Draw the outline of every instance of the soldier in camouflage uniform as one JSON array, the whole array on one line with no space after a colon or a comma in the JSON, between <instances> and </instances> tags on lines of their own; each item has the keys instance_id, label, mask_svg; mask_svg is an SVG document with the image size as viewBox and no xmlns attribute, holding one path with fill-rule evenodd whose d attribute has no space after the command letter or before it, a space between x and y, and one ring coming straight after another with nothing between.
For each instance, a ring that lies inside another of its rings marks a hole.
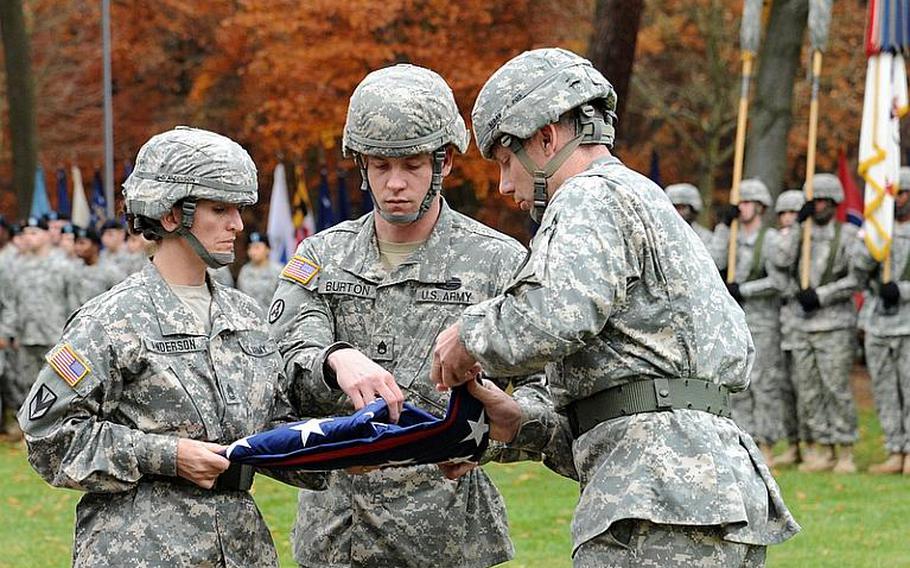
<instances>
[{"instance_id":1,"label":"soldier in camouflage uniform","mask_svg":"<svg viewBox=\"0 0 910 568\"><path fill-rule=\"evenodd\" d=\"M729 293L743 308L755 347L755 361L751 372L749 389L732 396L733 419L758 442L767 463L773 460L772 445L783 436L780 394L781 370L780 331L780 297L786 282L786 274L772 263L778 246L778 235L775 229L763 226L762 215L772 204L771 194L760 179L745 179L740 186L740 203L729 207L716 227L710 250L715 261L723 276L727 272L730 225L734 219L740 220L736 246L736 269L733 282L727 283Z\"/></svg>"},{"instance_id":2,"label":"soldier in camouflage uniform","mask_svg":"<svg viewBox=\"0 0 910 568\"><path fill-rule=\"evenodd\" d=\"M69 287L70 299L70 305L77 308L85 304L88 300L105 292L126 278L126 274L116 264L100 262L100 256L101 238L93 228L84 228L78 227L75 231L74 251L77 256L72 273L72 280Z\"/></svg>"},{"instance_id":3,"label":"soldier in camouflage uniform","mask_svg":"<svg viewBox=\"0 0 910 568\"><path fill-rule=\"evenodd\" d=\"M527 252L518 242L450 209L440 194L443 178L451 169L455 150L465 152L470 139L448 84L433 71L410 65L397 65L368 74L352 94L344 132L343 149L361 168L364 189L370 191L376 209L357 220L347 221L304 240L284 270L269 315L301 413L349 413L347 398L358 408L380 395L398 412L403 399L443 416L449 396L434 389L428 378L433 338L468 306L498 294ZM328 492L302 491L293 541L296 560L303 566L416 566L481 567L503 563L513 556L503 499L481 468L473 468L454 484L436 466L413 466L354 475L332 472Z\"/></svg>"},{"instance_id":4,"label":"soldier in camouflage uniform","mask_svg":"<svg viewBox=\"0 0 910 568\"><path fill-rule=\"evenodd\" d=\"M472 117L481 154L500 163L500 190L542 221L526 265L515 275L504 294L471 307L437 338L432 375L437 384L465 383L465 372L478 361L486 373L515 374L546 370L553 399L547 403L509 397L494 387L469 381L469 389L484 400L491 423L491 435L521 449L544 452L548 465L580 481L581 494L572 525L574 564L579 567L696 565L711 566L762 566L767 545L785 540L799 531L754 441L729 418L728 393L745 390L754 353L744 314L726 290L710 256L660 188L612 156L616 95L608 81L585 59L559 48L524 52L495 72L478 94Z\"/></svg>"},{"instance_id":5,"label":"soldier in camouflage uniform","mask_svg":"<svg viewBox=\"0 0 910 568\"><path fill-rule=\"evenodd\" d=\"M873 259L867 247L861 245L853 260L854 271L862 288L872 279L875 293L869 297L870 306L866 323L865 344L866 361L871 378L879 420L885 435L885 446L890 455L885 462L871 466L869 472L875 474L910 474L910 431L910 168L902 167L899 179L900 190L895 199L895 219L890 250L891 278L886 284L882 282L881 265Z\"/></svg>"},{"instance_id":6,"label":"soldier in camouflage uniform","mask_svg":"<svg viewBox=\"0 0 910 568\"><path fill-rule=\"evenodd\" d=\"M240 269L237 281L237 288L255 299L262 307L267 312L278 283L278 277L283 267L269 258L270 249L267 235L257 232L251 232L247 237L247 254L251 260Z\"/></svg>"},{"instance_id":7,"label":"soldier in camouflage uniform","mask_svg":"<svg viewBox=\"0 0 910 568\"><path fill-rule=\"evenodd\" d=\"M814 198L800 209L797 218L800 224L812 217L809 287L798 291L794 296L800 308L794 321L793 366L796 379L798 403L810 437L819 447L808 452L799 470L809 472L832 470L837 473L852 473L856 471L851 448L857 437L857 416L849 379L855 353L856 313L852 297L857 283L849 271L851 254L858 243L856 226L841 223L834 219L837 203L843 200L843 188L837 176L825 173L814 176ZM801 231L793 230L781 247L779 265L790 272L793 281L798 286L801 249Z\"/></svg>"},{"instance_id":8,"label":"soldier in camouflage uniform","mask_svg":"<svg viewBox=\"0 0 910 568\"><path fill-rule=\"evenodd\" d=\"M238 207L255 203L257 196L256 167L246 152L234 141L207 131L181 127L152 137L140 150L134 170L123 186L131 228L162 242L153 263L79 309L68 324L63 338L47 356L47 362L19 414L28 445L29 462L51 485L85 491L76 511L73 566L220 567L278 566L272 538L248 490L252 477L250 469L232 465L219 453L227 443L292 418L284 392L280 358L264 324L262 311L250 297L206 280L205 265L221 266L233 260L233 236L243 228Z\"/></svg>"},{"instance_id":9,"label":"soldier in camouflage uniform","mask_svg":"<svg viewBox=\"0 0 910 568\"><path fill-rule=\"evenodd\" d=\"M701 196L700 192L697 187L689 183L671 184L665 188L666 194L677 211L692 228L706 246L710 246L714 233L696 221L703 207Z\"/></svg>"},{"instance_id":10,"label":"soldier in camouflage uniform","mask_svg":"<svg viewBox=\"0 0 910 568\"><path fill-rule=\"evenodd\" d=\"M794 279L788 277L782 296L782 303L780 315L781 349L781 362L782 378L780 384L781 405L783 434L788 443L787 449L773 460L773 466L785 466L801 462L800 442L806 443L810 441L804 418L800 416L797 398L797 389L793 366L793 348L796 342L794 331L794 322L798 316L799 304L794 298L800 287ZM778 219L779 243L788 242L791 231L798 231L797 216L805 201L803 192L797 189L782 191L775 203L775 209Z\"/></svg>"},{"instance_id":11,"label":"soldier in camouflage uniform","mask_svg":"<svg viewBox=\"0 0 910 568\"><path fill-rule=\"evenodd\" d=\"M28 392L44 364L44 356L58 340L72 311L70 288L73 280L73 268L72 261L59 252L54 254L46 221L32 217L28 219L23 229L26 247L9 292L11 299L11 313L10 317L18 347L17 351L18 365L11 382L11 409L18 409L23 403Z\"/></svg>"}]
</instances>

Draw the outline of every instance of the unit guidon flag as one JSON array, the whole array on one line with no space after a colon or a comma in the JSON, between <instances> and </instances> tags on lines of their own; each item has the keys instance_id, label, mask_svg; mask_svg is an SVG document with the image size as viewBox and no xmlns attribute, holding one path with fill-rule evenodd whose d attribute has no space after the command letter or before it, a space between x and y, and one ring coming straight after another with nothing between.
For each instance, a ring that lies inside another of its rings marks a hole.
<instances>
[{"instance_id":1,"label":"unit guidon flag","mask_svg":"<svg viewBox=\"0 0 910 568\"><path fill-rule=\"evenodd\" d=\"M271 430L240 439L226 448L225 455L230 461L272 469L323 471L359 466L385 467L475 461L479 461L489 442L489 429L482 404L463 387L453 388L445 417L441 419L410 404L405 404L397 424L388 423L388 408L384 400L376 399L350 416L314 419L286 424Z\"/></svg>"}]
</instances>

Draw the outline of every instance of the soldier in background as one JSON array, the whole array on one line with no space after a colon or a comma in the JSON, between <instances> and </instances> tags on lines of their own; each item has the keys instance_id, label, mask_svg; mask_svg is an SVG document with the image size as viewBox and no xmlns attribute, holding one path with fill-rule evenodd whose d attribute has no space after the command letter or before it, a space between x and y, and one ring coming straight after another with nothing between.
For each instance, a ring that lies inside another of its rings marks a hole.
<instances>
[{"instance_id":1,"label":"soldier in background","mask_svg":"<svg viewBox=\"0 0 910 568\"><path fill-rule=\"evenodd\" d=\"M767 464L771 464L773 459L772 447L782 436L781 394L780 297L787 280L786 275L773 262L779 244L777 230L763 225L762 216L772 205L771 194L760 179L746 179L741 182L739 204L729 207L720 223L716 226L710 250L717 266L723 276L727 272L730 225L733 219L738 219L739 225L736 247L736 269L733 282L726 285L731 296L742 306L755 347L755 362L751 371L749 389L732 395L733 419L757 441Z\"/></svg>"},{"instance_id":2,"label":"soldier in background","mask_svg":"<svg viewBox=\"0 0 910 568\"><path fill-rule=\"evenodd\" d=\"M837 204L844 199L843 187L837 176L825 172L814 176L814 198L801 208L797 217L799 224L812 217L809 287L798 291L794 296L800 308L794 322L793 365L797 388L797 397L810 439L818 445L808 452L799 468L803 472L833 471L837 473L854 473L853 446L857 438L857 415L850 383L850 372L854 363L857 316L852 297L857 284L850 272L850 257L858 243L856 226L839 223L835 218ZM793 282L799 287L801 256L801 230L793 230L781 248L779 266L790 272Z\"/></svg>"},{"instance_id":3,"label":"soldier in background","mask_svg":"<svg viewBox=\"0 0 910 568\"><path fill-rule=\"evenodd\" d=\"M268 311L273 296L278 284L278 278L283 267L270 259L270 249L268 237L262 233L253 231L247 235L247 255L249 260L240 270L237 281L237 288L255 299L262 307L264 312Z\"/></svg>"},{"instance_id":4,"label":"soldier in background","mask_svg":"<svg viewBox=\"0 0 910 568\"><path fill-rule=\"evenodd\" d=\"M80 307L92 298L110 289L128 276L114 263L100 263L101 238L93 228L76 228L76 237L74 245L74 249L77 259L74 267L72 282L69 287L70 297L70 304L76 308Z\"/></svg>"},{"instance_id":5,"label":"soldier in background","mask_svg":"<svg viewBox=\"0 0 910 568\"><path fill-rule=\"evenodd\" d=\"M77 261L78 259L75 250L75 235L78 227L70 223L66 223L60 230L60 236L57 245L57 249L61 254L62 257L70 261Z\"/></svg>"},{"instance_id":6,"label":"soldier in background","mask_svg":"<svg viewBox=\"0 0 910 568\"><path fill-rule=\"evenodd\" d=\"M561 48L523 52L496 71L481 89L471 117L481 155L500 164L500 193L512 198L541 221L528 260L507 285L506 293L471 307L437 338L431 376L438 386L465 383L486 405L492 436L518 449L543 452L549 466L580 481L581 492L572 524L574 566L578 568L613 566L762 566L767 546L787 539L799 530L753 440L730 419L728 395L747 388L754 352L743 312L727 291L708 252L659 187L612 156L616 95L608 81L586 60ZM553 402L509 397L486 380L482 386L469 375L478 362L485 373L518 374L546 369Z\"/></svg>"},{"instance_id":7,"label":"soldier in background","mask_svg":"<svg viewBox=\"0 0 910 568\"><path fill-rule=\"evenodd\" d=\"M151 138L139 151L134 170L124 184L124 198L132 228L161 243L153 263L80 308L69 322L63 338L50 352L19 418L26 436L30 464L48 483L85 492L77 508L72 563L75 567L96 566L276 567L278 563L272 539L251 495L252 471L246 466L232 466L220 453L229 442L293 419L282 382L281 360L265 326L261 309L250 297L207 280L205 266L221 266L232 262L234 237L242 228L240 207L257 202L257 168L245 150L228 138L202 130L180 127ZM287 474L286 478L321 483L321 474Z\"/></svg>"},{"instance_id":8,"label":"soldier in background","mask_svg":"<svg viewBox=\"0 0 910 568\"><path fill-rule=\"evenodd\" d=\"M869 306L865 332L865 352L879 419L885 438L885 447L890 456L883 462L869 467L869 474L899 474L910 475L910 387L910 168L901 167L899 180L900 190L895 199L895 221L889 255L891 264L891 280L884 284L882 280L881 264L873 259L867 247L860 246L853 260L854 272L862 289L872 282L873 292L868 298Z\"/></svg>"},{"instance_id":9,"label":"soldier in background","mask_svg":"<svg viewBox=\"0 0 910 568\"><path fill-rule=\"evenodd\" d=\"M99 231L102 244L102 249L100 258L101 262L114 264L123 272L129 274L133 272L135 268L135 260L127 253L126 244L126 228L119 220L113 219L109 219L103 223Z\"/></svg>"},{"instance_id":10,"label":"soldier in background","mask_svg":"<svg viewBox=\"0 0 910 568\"><path fill-rule=\"evenodd\" d=\"M696 221L703 207L703 204L700 192L697 187L689 183L680 183L667 186L665 190L668 197L678 212L682 217L692 228L706 246L710 246L714 233Z\"/></svg>"},{"instance_id":11,"label":"soldier in background","mask_svg":"<svg viewBox=\"0 0 910 568\"><path fill-rule=\"evenodd\" d=\"M367 74L352 94L344 130L343 151L354 158L375 204L374 211L356 220L343 222L304 240L282 273L269 316L301 414L345 414L351 401L357 409L381 395L389 403L394 421L404 399L442 417L449 398L427 381L434 336L467 307L499 293L525 256L525 249L513 239L450 209L441 195L443 178L451 171L455 152L466 152L470 139L448 84L434 71L410 65L397 65ZM293 535L294 557L301 566L485 567L505 562L513 556L503 499L482 468L471 468L456 484L446 479L438 467L423 465L375 471L358 476L332 471L327 492L302 491ZM517 391L530 389L516 379Z\"/></svg>"},{"instance_id":12,"label":"soldier in background","mask_svg":"<svg viewBox=\"0 0 910 568\"><path fill-rule=\"evenodd\" d=\"M794 335L794 322L798 315L799 305L794 296L799 290L797 282L788 276L782 296L782 304L780 313L781 361L782 378L780 383L781 405L783 434L788 443L787 450L774 458L773 465L777 467L796 464L802 461L800 443L809 443L810 440L804 417L800 416L797 395L797 388L793 365L793 347L796 342ZM779 242L787 242L791 232L800 230L797 221L798 212L806 202L802 190L792 189L781 193L775 203L775 212L778 218Z\"/></svg>"}]
</instances>

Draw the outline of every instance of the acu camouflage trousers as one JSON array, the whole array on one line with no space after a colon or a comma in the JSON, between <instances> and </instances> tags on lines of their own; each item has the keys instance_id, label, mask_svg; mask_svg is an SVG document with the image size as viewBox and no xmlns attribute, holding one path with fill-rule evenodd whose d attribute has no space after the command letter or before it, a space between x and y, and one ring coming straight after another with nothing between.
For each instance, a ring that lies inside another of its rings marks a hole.
<instances>
[{"instance_id":1,"label":"acu camouflage trousers","mask_svg":"<svg viewBox=\"0 0 910 568\"><path fill-rule=\"evenodd\" d=\"M910 336L883 337L867 333L865 337L865 345L867 365L870 375L878 415L885 437L885 446L889 453L910 453Z\"/></svg>"}]
</instances>

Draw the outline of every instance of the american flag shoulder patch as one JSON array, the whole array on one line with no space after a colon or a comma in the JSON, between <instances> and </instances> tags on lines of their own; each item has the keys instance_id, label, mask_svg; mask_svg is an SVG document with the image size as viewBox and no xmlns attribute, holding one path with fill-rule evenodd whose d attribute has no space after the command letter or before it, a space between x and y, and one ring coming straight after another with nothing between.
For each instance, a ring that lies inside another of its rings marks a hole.
<instances>
[{"instance_id":1,"label":"american flag shoulder patch","mask_svg":"<svg viewBox=\"0 0 910 568\"><path fill-rule=\"evenodd\" d=\"M295 255L287 264L282 271L281 275L304 285L310 282L319 271L320 267L312 261L300 255Z\"/></svg>"},{"instance_id":2,"label":"american flag shoulder patch","mask_svg":"<svg viewBox=\"0 0 910 568\"><path fill-rule=\"evenodd\" d=\"M73 388L86 376L90 373L89 366L76 352L69 344L62 344L46 356L46 361L63 380Z\"/></svg>"}]
</instances>

